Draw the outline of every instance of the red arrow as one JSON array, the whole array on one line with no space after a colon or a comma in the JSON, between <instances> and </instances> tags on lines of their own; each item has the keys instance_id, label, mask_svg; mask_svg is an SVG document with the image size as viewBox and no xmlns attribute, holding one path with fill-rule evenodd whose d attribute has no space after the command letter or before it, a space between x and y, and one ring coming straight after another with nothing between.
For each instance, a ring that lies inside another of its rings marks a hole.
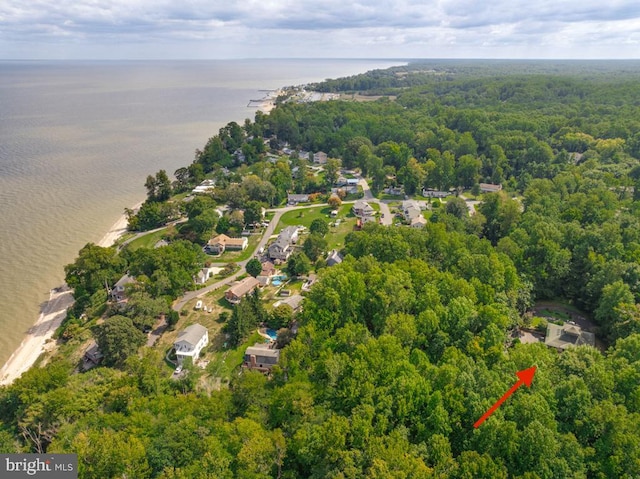
<instances>
[{"instance_id":1,"label":"red arrow","mask_svg":"<svg viewBox=\"0 0 640 479\"><path fill-rule=\"evenodd\" d=\"M525 384L530 388L537 366L532 367L521 371L515 372L519 379L499 400L494 403L491 407L479 420L474 423L474 428L478 428L498 407L522 385Z\"/></svg>"}]
</instances>

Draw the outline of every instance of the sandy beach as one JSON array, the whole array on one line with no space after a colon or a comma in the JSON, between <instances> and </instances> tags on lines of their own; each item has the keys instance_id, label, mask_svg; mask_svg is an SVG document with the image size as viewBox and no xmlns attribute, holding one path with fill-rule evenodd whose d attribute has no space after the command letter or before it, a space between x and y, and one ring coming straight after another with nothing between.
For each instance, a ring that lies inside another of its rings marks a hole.
<instances>
[{"instance_id":1,"label":"sandy beach","mask_svg":"<svg viewBox=\"0 0 640 479\"><path fill-rule=\"evenodd\" d=\"M73 304L72 290L65 285L50 290L49 300L43 304L38 320L27 332L24 340L0 370L0 385L8 385L18 378L33 365L41 354L45 351L55 332L66 316L67 309ZM109 247L127 231L127 217L123 214L99 242L98 246ZM139 208L139 204L134 209Z\"/></svg>"}]
</instances>

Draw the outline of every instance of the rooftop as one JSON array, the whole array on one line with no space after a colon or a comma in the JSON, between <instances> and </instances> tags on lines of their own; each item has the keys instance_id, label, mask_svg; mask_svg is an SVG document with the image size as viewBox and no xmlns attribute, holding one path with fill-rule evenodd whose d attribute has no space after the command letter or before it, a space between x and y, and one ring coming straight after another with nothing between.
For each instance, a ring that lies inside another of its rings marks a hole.
<instances>
[{"instance_id":1,"label":"rooftop","mask_svg":"<svg viewBox=\"0 0 640 479\"><path fill-rule=\"evenodd\" d=\"M228 289L227 292L232 294L237 297L243 296L256 287L260 283L257 279L251 276L248 276L233 286Z\"/></svg>"},{"instance_id":2,"label":"rooftop","mask_svg":"<svg viewBox=\"0 0 640 479\"><path fill-rule=\"evenodd\" d=\"M176 340L176 343L183 342L183 341L195 347L197 344L204 335L207 334L207 329L203 326L197 323L189 326L180 332Z\"/></svg>"},{"instance_id":3,"label":"rooftop","mask_svg":"<svg viewBox=\"0 0 640 479\"><path fill-rule=\"evenodd\" d=\"M548 323L545 344L548 346L563 350L569 347L574 346L588 345L593 346L595 345L595 334L582 330L579 326L568 323L566 323L561 326L552 323Z\"/></svg>"}]
</instances>

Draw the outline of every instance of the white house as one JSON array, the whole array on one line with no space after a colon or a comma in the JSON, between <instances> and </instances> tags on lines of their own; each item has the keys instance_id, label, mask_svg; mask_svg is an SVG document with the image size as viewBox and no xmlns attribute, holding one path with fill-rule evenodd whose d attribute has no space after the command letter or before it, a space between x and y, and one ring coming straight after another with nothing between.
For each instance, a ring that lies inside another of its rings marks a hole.
<instances>
[{"instance_id":1,"label":"white house","mask_svg":"<svg viewBox=\"0 0 640 479\"><path fill-rule=\"evenodd\" d=\"M174 344L178 365L182 365L185 358L189 357L192 358L193 363L195 363L204 347L206 347L209 341L208 334L208 330L203 326L197 323L189 326L179 333L179 334Z\"/></svg>"}]
</instances>

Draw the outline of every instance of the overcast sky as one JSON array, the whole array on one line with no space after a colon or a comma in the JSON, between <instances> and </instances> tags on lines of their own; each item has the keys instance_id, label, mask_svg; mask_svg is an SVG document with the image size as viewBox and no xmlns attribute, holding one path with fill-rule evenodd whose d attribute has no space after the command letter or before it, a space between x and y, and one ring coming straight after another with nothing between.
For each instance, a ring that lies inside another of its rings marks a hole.
<instances>
[{"instance_id":1,"label":"overcast sky","mask_svg":"<svg viewBox=\"0 0 640 479\"><path fill-rule=\"evenodd\" d=\"M0 0L0 59L39 59L43 58L98 59L283 58L598 58L640 58L640 0L419 0L229 0Z\"/></svg>"}]
</instances>

